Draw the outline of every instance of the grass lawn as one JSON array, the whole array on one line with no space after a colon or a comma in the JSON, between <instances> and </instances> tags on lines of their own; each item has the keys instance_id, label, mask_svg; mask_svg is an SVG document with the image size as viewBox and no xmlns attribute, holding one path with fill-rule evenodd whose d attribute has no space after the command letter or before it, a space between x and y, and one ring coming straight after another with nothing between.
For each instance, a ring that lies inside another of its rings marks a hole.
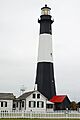
<instances>
[{"instance_id":1,"label":"grass lawn","mask_svg":"<svg viewBox=\"0 0 80 120\"><path fill-rule=\"evenodd\" d=\"M53 119L55 118L51 119L43 119L39 118L41 119L38 118L34 119L33 117L32 119L26 118L0 118L0 120L78 120L80 119L75 119L71 118L67 119L69 118L63 118L59 119L61 118L57 119Z\"/></svg>"}]
</instances>

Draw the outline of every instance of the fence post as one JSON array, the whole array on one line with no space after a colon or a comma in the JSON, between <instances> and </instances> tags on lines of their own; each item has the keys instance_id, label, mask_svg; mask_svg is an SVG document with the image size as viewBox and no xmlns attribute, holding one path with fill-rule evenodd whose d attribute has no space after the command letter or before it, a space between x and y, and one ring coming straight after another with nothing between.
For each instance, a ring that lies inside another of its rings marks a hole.
<instances>
[{"instance_id":1,"label":"fence post","mask_svg":"<svg viewBox=\"0 0 80 120\"><path fill-rule=\"evenodd\" d=\"M22 111L22 118L24 118L24 111Z\"/></svg>"}]
</instances>

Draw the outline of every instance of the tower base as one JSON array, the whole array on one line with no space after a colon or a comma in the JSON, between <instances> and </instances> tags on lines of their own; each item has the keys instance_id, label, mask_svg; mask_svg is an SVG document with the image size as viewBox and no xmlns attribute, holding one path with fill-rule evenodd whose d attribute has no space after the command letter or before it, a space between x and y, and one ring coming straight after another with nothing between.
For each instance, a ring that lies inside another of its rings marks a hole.
<instances>
[{"instance_id":1,"label":"tower base","mask_svg":"<svg viewBox=\"0 0 80 120\"><path fill-rule=\"evenodd\" d=\"M37 70L36 83L34 84L37 84L37 90L43 94L47 99L48 97L48 100L52 98L52 96L55 96L56 94L55 83L54 76L53 63L47 62L39 62L37 65Z\"/></svg>"}]
</instances>

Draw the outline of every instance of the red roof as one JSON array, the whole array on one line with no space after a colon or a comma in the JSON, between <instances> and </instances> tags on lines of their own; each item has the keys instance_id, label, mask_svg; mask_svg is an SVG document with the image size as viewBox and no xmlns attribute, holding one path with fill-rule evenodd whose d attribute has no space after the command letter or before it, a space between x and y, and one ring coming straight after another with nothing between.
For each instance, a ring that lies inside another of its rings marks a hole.
<instances>
[{"instance_id":1,"label":"red roof","mask_svg":"<svg viewBox=\"0 0 80 120\"><path fill-rule=\"evenodd\" d=\"M48 101L55 103L59 103L63 102L66 97L66 95L56 95L58 96L54 96Z\"/></svg>"}]
</instances>

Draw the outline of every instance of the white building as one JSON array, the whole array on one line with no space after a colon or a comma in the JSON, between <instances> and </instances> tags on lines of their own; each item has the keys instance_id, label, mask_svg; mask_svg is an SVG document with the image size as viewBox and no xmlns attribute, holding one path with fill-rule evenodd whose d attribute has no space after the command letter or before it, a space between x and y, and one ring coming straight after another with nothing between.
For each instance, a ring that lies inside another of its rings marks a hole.
<instances>
[{"instance_id":1,"label":"white building","mask_svg":"<svg viewBox=\"0 0 80 120\"><path fill-rule=\"evenodd\" d=\"M14 93L0 93L0 111L5 112L14 111L12 110L17 111L34 112L52 112L54 107L54 104L48 101L47 98L42 95L39 91L35 90L36 91L31 91L23 93L22 95L17 98L12 94Z\"/></svg>"},{"instance_id":2,"label":"white building","mask_svg":"<svg viewBox=\"0 0 80 120\"><path fill-rule=\"evenodd\" d=\"M4 112L8 111L12 111L13 107L13 100L15 99L15 95L14 97L13 93L0 93L0 111L6 111Z\"/></svg>"},{"instance_id":3,"label":"white building","mask_svg":"<svg viewBox=\"0 0 80 120\"><path fill-rule=\"evenodd\" d=\"M37 91L33 91L27 92L23 94L16 99L14 103L15 103L15 110L20 111L18 110L23 111L27 111L27 112L31 111L32 112L33 111L34 112L38 111L36 112L44 112L48 111L48 113L50 109L50 112L53 111L53 103L49 102L48 102L47 98L43 96L40 92L36 90Z\"/></svg>"}]
</instances>

